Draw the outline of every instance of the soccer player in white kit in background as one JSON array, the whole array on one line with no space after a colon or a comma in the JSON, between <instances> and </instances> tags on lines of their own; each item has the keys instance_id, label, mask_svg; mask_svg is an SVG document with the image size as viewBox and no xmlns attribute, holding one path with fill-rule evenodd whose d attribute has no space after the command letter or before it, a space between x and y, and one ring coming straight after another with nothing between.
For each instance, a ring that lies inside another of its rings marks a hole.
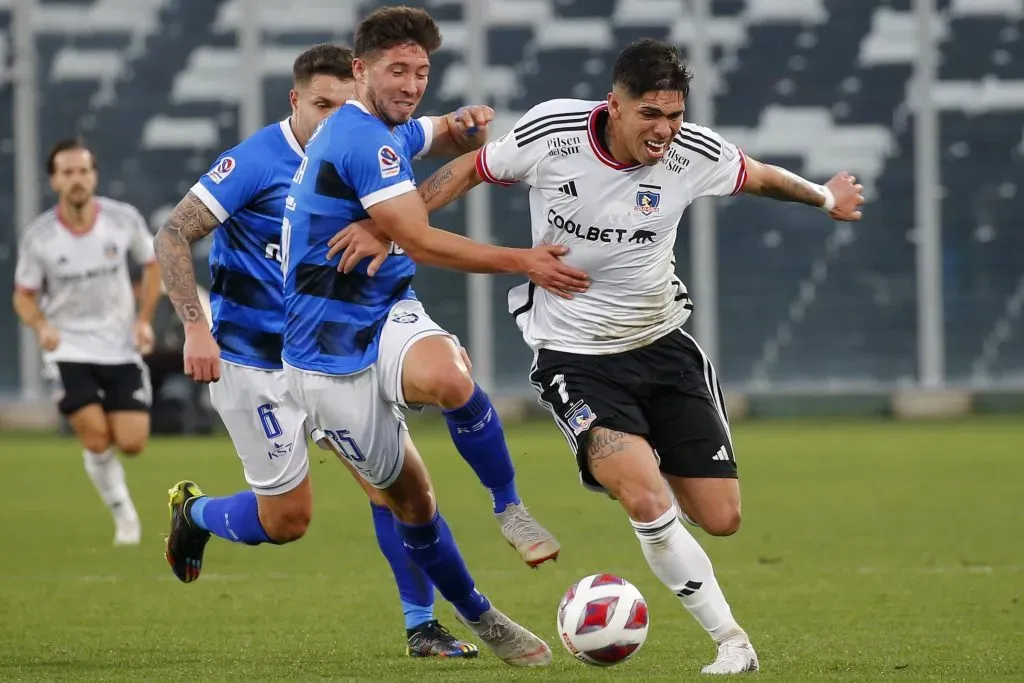
<instances>
[{"instance_id":1,"label":"soccer player in white kit in background","mask_svg":"<svg viewBox=\"0 0 1024 683\"><path fill-rule=\"evenodd\" d=\"M529 183L533 243L570 246L564 261L590 275L591 288L562 298L528 283L509 291L509 308L536 356L529 378L575 454L583 485L612 495L626 511L650 568L716 642L717 659L702 669L707 674L734 674L759 670L758 659L748 637L733 616L706 553L678 519L681 513L712 535L730 535L740 527L740 495L735 457L723 397L713 366L694 339L681 328L693 308L686 289L674 272L676 228L688 204L701 197L746 193L823 208L834 220L859 220L862 187L848 173L839 173L821 187L783 169L757 162L711 130L682 121L691 76L672 45L645 38L620 52L613 70L613 88L606 101L552 100L536 105L503 137L446 165L424 183L428 211L434 211L480 183Z\"/></svg>"},{"instance_id":2,"label":"soccer player in white kit in background","mask_svg":"<svg viewBox=\"0 0 1024 683\"><path fill-rule=\"evenodd\" d=\"M150 432L151 392L147 370L139 355L152 349L154 338L151 321L161 294L159 268L154 257L152 237L141 214L131 205L95 195L97 171L94 155L80 139L59 141L46 160L51 186L59 202L27 226L19 248L13 303L19 318L37 333L47 369L60 384L58 406L82 444L85 470L115 520L115 544L138 544L142 529L126 483L125 471L113 449L132 457L143 451ZM128 257L144 265L138 311L129 272Z\"/></svg>"}]
</instances>

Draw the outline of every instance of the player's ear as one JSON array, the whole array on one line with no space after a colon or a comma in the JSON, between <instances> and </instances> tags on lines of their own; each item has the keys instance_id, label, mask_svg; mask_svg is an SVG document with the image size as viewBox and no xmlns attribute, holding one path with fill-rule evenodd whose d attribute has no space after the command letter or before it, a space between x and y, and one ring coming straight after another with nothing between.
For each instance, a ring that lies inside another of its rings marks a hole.
<instances>
[{"instance_id":1,"label":"player's ear","mask_svg":"<svg viewBox=\"0 0 1024 683\"><path fill-rule=\"evenodd\" d=\"M352 60L352 68L354 77L356 82L362 84L366 82L366 74L368 70L368 64L364 59L357 57Z\"/></svg>"},{"instance_id":2,"label":"player's ear","mask_svg":"<svg viewBox=\"0 0 1024 683\"><path fill-rule=\"evenodd\" d=\"M613 91L608 94L607 99L608 109L610 118L617 119L621 116L621 100L618 95L618 94Z\"/></svg>"},{"instance_id":3,"label":"player's ear","mask_svg":"<svg viewBox=\"0 0 1024 683\"><path fill-rule=\"evenodd\" d=\"M289 100L293 115L296 111L297 107L299 98L297 90L293 88L289 93Z\"/></svg>"}]
</instances>

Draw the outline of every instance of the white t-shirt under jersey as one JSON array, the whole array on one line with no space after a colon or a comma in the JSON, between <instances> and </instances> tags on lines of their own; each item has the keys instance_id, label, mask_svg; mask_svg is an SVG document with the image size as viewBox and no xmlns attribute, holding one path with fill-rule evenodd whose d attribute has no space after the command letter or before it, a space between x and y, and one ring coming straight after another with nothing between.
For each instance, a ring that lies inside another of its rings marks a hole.
<instances>
[{"instance_id":1,"label":"white t-shirt under jersey","mask_svg":"<svg viewBox=\"0 0 1024 683\"><path fill-rule=\"evenodd\" d=\"M153 238L141 214L131 205L106 198L97 197L99 208L93 227L87 233L73 234L62 222L56 208L41 214L27 228L21 242L14 281L18 288L42 293L41 307L48 320L60 333L60 344L55 350L44 354L46 363L59 361L110 364L136 362L140 359L132 338L132 327L137 313L127 257L144 264L154 261Z\"/></svg>"},{"instance_id":2,"label":"white t-shirt under jersey","mask_svg":"<svg viewBox=\"0 0 1024 683\"><path fill-rule=\"evenodd\" d=\"M485 181L507 185L522 180L530 185L532 244L556 244L570 247L563 261L588 273L591 283L589 290L567 301L528 283L509 290L509 306L529 346L582 354L609 354L645 346L683 324L693 309L685 287L675 273L674 248L679 220L690 203L702 196L736 194L745 182L745 162L742 152L709 129L684 122L661 162L653 166L623 165L615 161L598 141L598 121L607 115L606 103L562 98L536 105L504 136L487 144L477 156L477 170Z\"/></svg>"}]
</instances>

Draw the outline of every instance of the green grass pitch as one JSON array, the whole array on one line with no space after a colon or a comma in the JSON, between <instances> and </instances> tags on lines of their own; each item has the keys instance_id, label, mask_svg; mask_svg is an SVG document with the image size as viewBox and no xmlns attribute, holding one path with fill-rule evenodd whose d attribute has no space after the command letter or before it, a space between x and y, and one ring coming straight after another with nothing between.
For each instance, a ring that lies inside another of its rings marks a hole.
<instances>
[{"instance_id":1,"label":"green grass pitch","mask_svg":"<svg viewBox=\"0 0 1024 683\"><path fill-rule=\"evenodd\" d=\"M236 457L226 439L155 439L143 457L128 464L129 482L145 528L141 547L113 548L111 522L82 471L80 451L72 440L51 437L0 435L0 460L3 470L0 565L0 680L150 681L353 680L700 680L699 668L713 658L712 644L647 568L627 521L615 502L580 488L572 459L554 425L542 421L509 429L522 494L538 518L561 538L562 559L531 572L504 543L490 514L489 500L438 424L417 422L412 428L431 470L440 502L479 585L497 606L547 639L555 651L555 664L544 670L512 670L484 651L477 661L426 661L405 659L400 609L387 566L375 547L368 507L359 489L339 464L315 452L312 468L317 508L308 536L292 546L252 548L211 540L201 580L188 586L174 579L162 556L167 520L166 489L180 478L194 478L211 494L231 493L244 486ZM937 423L854 421L749 422L734 428L744 492L744 527L732 538L714 539L700 534L735 613L760 651L763 681L1024 681L1024 419L996 418ZM621 574L638 585L650 604L651 628L646 646L632 661L610 670L594 669L575 662L556 640L555 606L570 582L598 570ZM447 604L439 601L437 613L460 634Z\"/></svg>"}]
</instances>

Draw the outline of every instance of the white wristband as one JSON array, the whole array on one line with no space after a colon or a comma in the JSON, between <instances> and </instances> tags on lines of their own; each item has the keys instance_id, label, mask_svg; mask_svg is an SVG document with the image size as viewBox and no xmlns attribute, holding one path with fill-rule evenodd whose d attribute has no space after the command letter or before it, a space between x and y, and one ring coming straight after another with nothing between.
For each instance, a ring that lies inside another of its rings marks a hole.
<instances>
[{"instance_id":1,"label":"white wristband","mask_svg":"<svg viewBox=\"0 0 1024 683\"><path fill-rule=\"evenodd\" d=\"M835 198L830 189L826 186L818 186L819 191L824 195L824 203L820 208L827 213L832 211L835 206Z\"/></svg>"}]
</instances>

